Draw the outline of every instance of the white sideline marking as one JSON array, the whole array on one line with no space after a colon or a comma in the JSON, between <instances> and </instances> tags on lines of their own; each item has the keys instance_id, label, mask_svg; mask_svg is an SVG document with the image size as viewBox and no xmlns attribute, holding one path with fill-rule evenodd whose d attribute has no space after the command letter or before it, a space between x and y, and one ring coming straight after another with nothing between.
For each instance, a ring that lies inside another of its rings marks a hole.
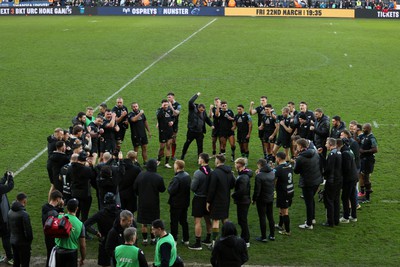
<instances>
[{"instance_id":1,"label":"white sideline marking","mask_svg":"<svg viewBox=\"0 0 400 267\"><path fill-rule=\"evenodd\" d=\"M379 128L379 126L377 122L375 121L373 121L373 124L375 128Z\"/></svg>"},{"instance_id":2,"label":"white sideline marking","mask_svg":"<svg viewBox=\"0 0 400 267\"><path fill-rule=\"evenodd\" d=\"M179 47L184 44L196 35L213 23L218 19L216 18L215 18L202 27L185 39L166 52L135 76L118 90L109 97L104 101L102 102L107 102L116 95L120 93L122 91L128 86L136 80L147 71L164 58ZM34 162L47 151L47 147L44 149L31 159L14 173L14 176L16 176L24 170Z\"/></svg>"},{"instance_id":3,"label":"white sideline marking","mask_svg":"<svg viewBox=\"0 0 400 267\"><path fill-rule=\"evenodd\" d=\"M31 159L19 169L14 173L14 176L16 176L21 172L24 170L31 164L35 161L47 151L47 147L41 151L35 156Z\"/></svg>"},{"instance_id":4,"label":"white sideline marking","mask_svg":"<svg viewBox=\"0 0 400 267\"><path fill-rule=\"evenodd\" d=\"M399 204L400 202L399 200L381 200L382 203L397 204Z\"/></svg>"}]
</instances>

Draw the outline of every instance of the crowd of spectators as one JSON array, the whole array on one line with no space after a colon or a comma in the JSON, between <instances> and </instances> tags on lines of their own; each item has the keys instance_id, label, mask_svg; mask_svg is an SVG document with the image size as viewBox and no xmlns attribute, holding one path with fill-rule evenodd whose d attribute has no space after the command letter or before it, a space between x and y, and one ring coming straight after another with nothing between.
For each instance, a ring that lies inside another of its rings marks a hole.
<instances>
[{"instance_id":1,"label":"crowd of spectators","mask_svg":"<svg viewBox=\"0 0 400 267\"><path fill-rule=\"evenodd\" d=\"M203 6L214 7L258 7L281 8L321 8L344 9L356 9L397 10L397 4L396 0L325 0L327 1L319 0L230 0L232 1L226 0L55 0L51 5L58 6L89 6L94 7L107 6L114 7L118 6L135 7L148 6L157 7L199 7ZM233 5L228 3L234 1Z\"/></svg>"}]
</instances>

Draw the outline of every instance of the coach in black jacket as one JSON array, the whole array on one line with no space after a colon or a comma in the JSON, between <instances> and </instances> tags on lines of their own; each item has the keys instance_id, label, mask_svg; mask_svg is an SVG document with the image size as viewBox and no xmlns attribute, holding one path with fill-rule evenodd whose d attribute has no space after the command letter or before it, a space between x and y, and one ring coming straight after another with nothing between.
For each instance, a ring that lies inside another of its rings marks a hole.
<instances>
[{"instance_id":1,"label":"coach in black jacket","mask_svg":"<svg viewBox=\"0 0 400 267\"><path fill-rule=\"evenodd\" d=\"M141 170L139 167L134 164L134 157L136 152L130 150L127 154L127 158L123 160L125 167L125 173L118 182L118 186L121 203L121 208L130 210L134 214L137 210L137 196L133 188L134 183L138 175L140 174Z\"/></svg>"},{"instance_id":2,"label":"coach in black jacket","mask_svg":"<svg viewBox=\"0 0 400 267\"><path fill-rule=\"evenodd\" d=\"M239 158L235 160L235 167L239 175L236 180L234 194L233 192L232 197L237 207L237 217L238 223L241 228L241 237L246 241L244 242L249 243L250 237L249 229L247 220L249 207L251 202L250 193L251 186L250 185L250 179L253 175L253 171L247 168L246 167L246 158Z\"/></svg>"},{"instance_id":3,"label":"coach in black jacket","mask_svg":"<svg viewBox=\"0 0 400 267\"><path fill-rule=\"evenodd\" d=\"M185 162L181 160L176 160L174 164L175 176L171 181L168 187L169 198L168 203L170 206L170 215L171 233L175 241L179 240L178 239L178 222L182 227L182 235L184 243L188 245L189 239L189 229L187 219L187 213L190 202L190 192L191 178L189 174L184 171Z\"/></svg>"},{"instance_id":4,"label":"coach in black jacket","mask_svg":"<svg viewBox=\"0 0 400 267\"><path fill-rule=\"evenodd\" d=\"M114 252L116 247L125 243L124 237L123 233L125 229L132 226L133 224L134 228L136 225L133 218L133 214L129 211L128 210L124 210L120 212L119 218L115 219L114 224L110 231L108 232L105 244L105 249L107 253L107 254L110 258L111 263L114 264L111 266L116 266L115 256Z\"/></svg>"},{"instance_id":5,"label":"coach in black jacket","mask_svg":"<svg viewBox=\"0 0 400 267\"><path fill-rule=\"evenodd\" d=\"M350 214L350 210L349 201L351 204L351 218L356 220L357 216L356 210L357 204L356 185L358 181L358 173L355 161L355 157L353 153L347 145L342 145L343 141L339 139L337 142L337 148L342 154L342 168L343 176L342 197L341 197L343 209L343 218L347 220L349 219Z\"/></svg>"},{"instance_id":6,"label":"coach in black jacket","mask_svg":"<svg viewBox=\"0 0 400 267\"><path fill-rule=\"evenodd\" d=\"M322 225L332 227L339 224L340 212L340 192L342 185L343 181L342 166L342 157L341 152L337 150L336 145L336 139L332 138L328 138L326 142L326 147L330 152L327 158L326 165L324 169L324 177L326 181L325 186L324 197L324 201L325 207L327 211L327 221Z\"/></svg>"},{"instance_id":7,"label":"coach in black jacket","mask_svg":"<svg viewBox=\"0 0 400 267\"><path fill-rule=\"evenodd\" d=\"M226 159L224 155L220 154L216 156L215 162L216 168L211 172L210 179L208 194L207 199L207 209L210 213L210 217L212 220L212 238L214 243L218 235L219 231L219 221L222 220L222 221L227 219L229 215L230 197L230 190L234 188L235 184L235 179L233 175L231 167L224 165Z\"/></svg>"},{"instance_id":8,"label":"coach in black jacket","mask_svg":"<svg viewBox=\"0 0 400 267\"><path fill-rule=\"evenodd\" d=\"M306 223L299 225L300 228L305 229L313 229L313 221L315 218L315 207L314 196L318 189L319 185L323 181L320 169L320 157L315 149L308 148L309 145L306 139L302 138L296 141L297 150L299 154L295 162L294 173L300 174L299 183L299 187L302 188L302 194L303 194L306 207L307 219Z\"/></svg>"},{"instance_id":9,"label":"coach in black jacket","mask_svg":"<svg viewBox=\"0 0 400 267\"><path fill-rule=\"evenodd\" d=\"M8 215L9 219L9 223L11 235L11 239L10 239L14 256L14 266L30 267L29 265L31 254L31 245L33 238L32 228L30 220L29 215L26 211L25 207L27 202L27 195L23 193L19 193L17 196L17 200L13 202L10 210Z\"/></svg>"},{"instance_id":10,"label":"coach in black jacket","mask_svg":"<svg viewBox=\"0 0 400 267\"><path fill-rule=\"evenodd\" d=\"M197 144L197 149L198 155L203 152L203 143L204 135L206 132L206 128L205 124L207 123L209 126L214 127L210 119L207 115L205 111L205 104L194 104L195 100L200 96L200 92L196 93L189 101L189 107L188 122L187 126L188 128L186 141L183 147L182 152L181 159L183 160L185 156L191 142L195 139Z\"/></svg>"},{"instance_id":11,"label":"coach in black jacket","mask_svg":"<svg viewBox=\"0 0 400 267\"><path fill-rule=\"evenodd\" d=\"M254 190L252 198L252 203L256 204L260 227L261 236L255 240L265 242L267 241L266 230L266 217L268 220L270 233L268 239L273 240L275 236L274 233L275 233L273 213L273 203L275 183L275 175L272 169L268 165L267 161L264 159L259 159L257 163L258 168L258 172L255 178L255 183Z\"/></svg>"},{"instance_id":12,"label":"coach in black jacket","mask_svg":"<svg viewBox=\"0 0 400 267\"><path fill-rule=\"evenodd\" d=\"M81 221L84 222L87 220L92 200L91 193L91 189L90 185L92 181L95 181L95 174L93 168L88 166L86 160L87 156L86 152L82 151L78 157L78 162L72 162L68 170L67 176L70 176L71 180L71 191L72 197L78 199L79 203L79 207L78 211L76 215L79 219L79 213Z\"/></svg>"},{"instance_id":13,"label":"coach in black jacket","mask_svg":"<svg viewBox=\"0 0 400 267\"><path fill-rule=\"evenodd\" d=\"M146 163L147 172L141 172L136 179L134 185L134 190L138 197L138 208L137 221L142 224L141 231L142 231L143 243L147 245L147 231L148 233L147 225L151 225L153 221L160 218L160 198L159 193L165 192L166 188L164 182L163 177L157 173L157 162L155 159L151 159ZM152 242L155 243L155 238L152 233Z\"/></svg>"}]
</instances>

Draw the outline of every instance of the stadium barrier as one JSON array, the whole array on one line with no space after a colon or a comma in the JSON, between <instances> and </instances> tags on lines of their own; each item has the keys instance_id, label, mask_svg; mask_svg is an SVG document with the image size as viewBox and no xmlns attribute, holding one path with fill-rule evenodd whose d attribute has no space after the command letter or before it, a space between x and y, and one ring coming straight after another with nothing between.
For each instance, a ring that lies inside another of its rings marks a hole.
<instances>
[{"instance_id":1,"label":"stadium barrier","mask_svg":"<svg viewBox=\"0 0 400 267\"><path fill-rule=\"evenodd\" d=\"M98 15L105 16L109 15L128 16L240 16L263 17L300 17L337 18L361 18L384 19L400 19L400 10L381 11L364 9L318 9L296 8L235 8L213 7L84 7L86 6L76 7L66 6L60 7L38 6L21 6L15 7L11 6L9 7L0 7L0 16L15 16L46 15L50 16L61 15Z\"/></svg>"},{"instance_id":2,"label":"stadium barrier","mask_svg":"<svg viewBox=\"0 0 400 267\"><path fill-rule=\"evenodd\" d=\"M362 9L359 9L355 10L355 17L358 18L363 18L382 19L400 19L400 10L392 10L386 11L370 10Z\"/></svg>"}]
</instances>

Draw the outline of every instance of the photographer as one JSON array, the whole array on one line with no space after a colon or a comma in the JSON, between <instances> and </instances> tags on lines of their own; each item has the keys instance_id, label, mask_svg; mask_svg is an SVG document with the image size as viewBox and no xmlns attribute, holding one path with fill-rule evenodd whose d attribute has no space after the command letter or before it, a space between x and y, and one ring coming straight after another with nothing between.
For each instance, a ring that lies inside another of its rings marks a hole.
<instances>
[{"instance_id":1,"label":"photographer","mask_svg":"<svg viewBox=\"0 0 400 267\"><path fill-rule=\"evenodd\" d=\"M5 262L12 265L13 263L13 257L10 240L10 232L8 228L8 214L10 207L8 199L6 194L11 191L14 187L13 173L8 170L0 181L0 233L2 240L3 247L6 253L6 257L0 256L0 262Z\"/></svg>"}]
</instances>

